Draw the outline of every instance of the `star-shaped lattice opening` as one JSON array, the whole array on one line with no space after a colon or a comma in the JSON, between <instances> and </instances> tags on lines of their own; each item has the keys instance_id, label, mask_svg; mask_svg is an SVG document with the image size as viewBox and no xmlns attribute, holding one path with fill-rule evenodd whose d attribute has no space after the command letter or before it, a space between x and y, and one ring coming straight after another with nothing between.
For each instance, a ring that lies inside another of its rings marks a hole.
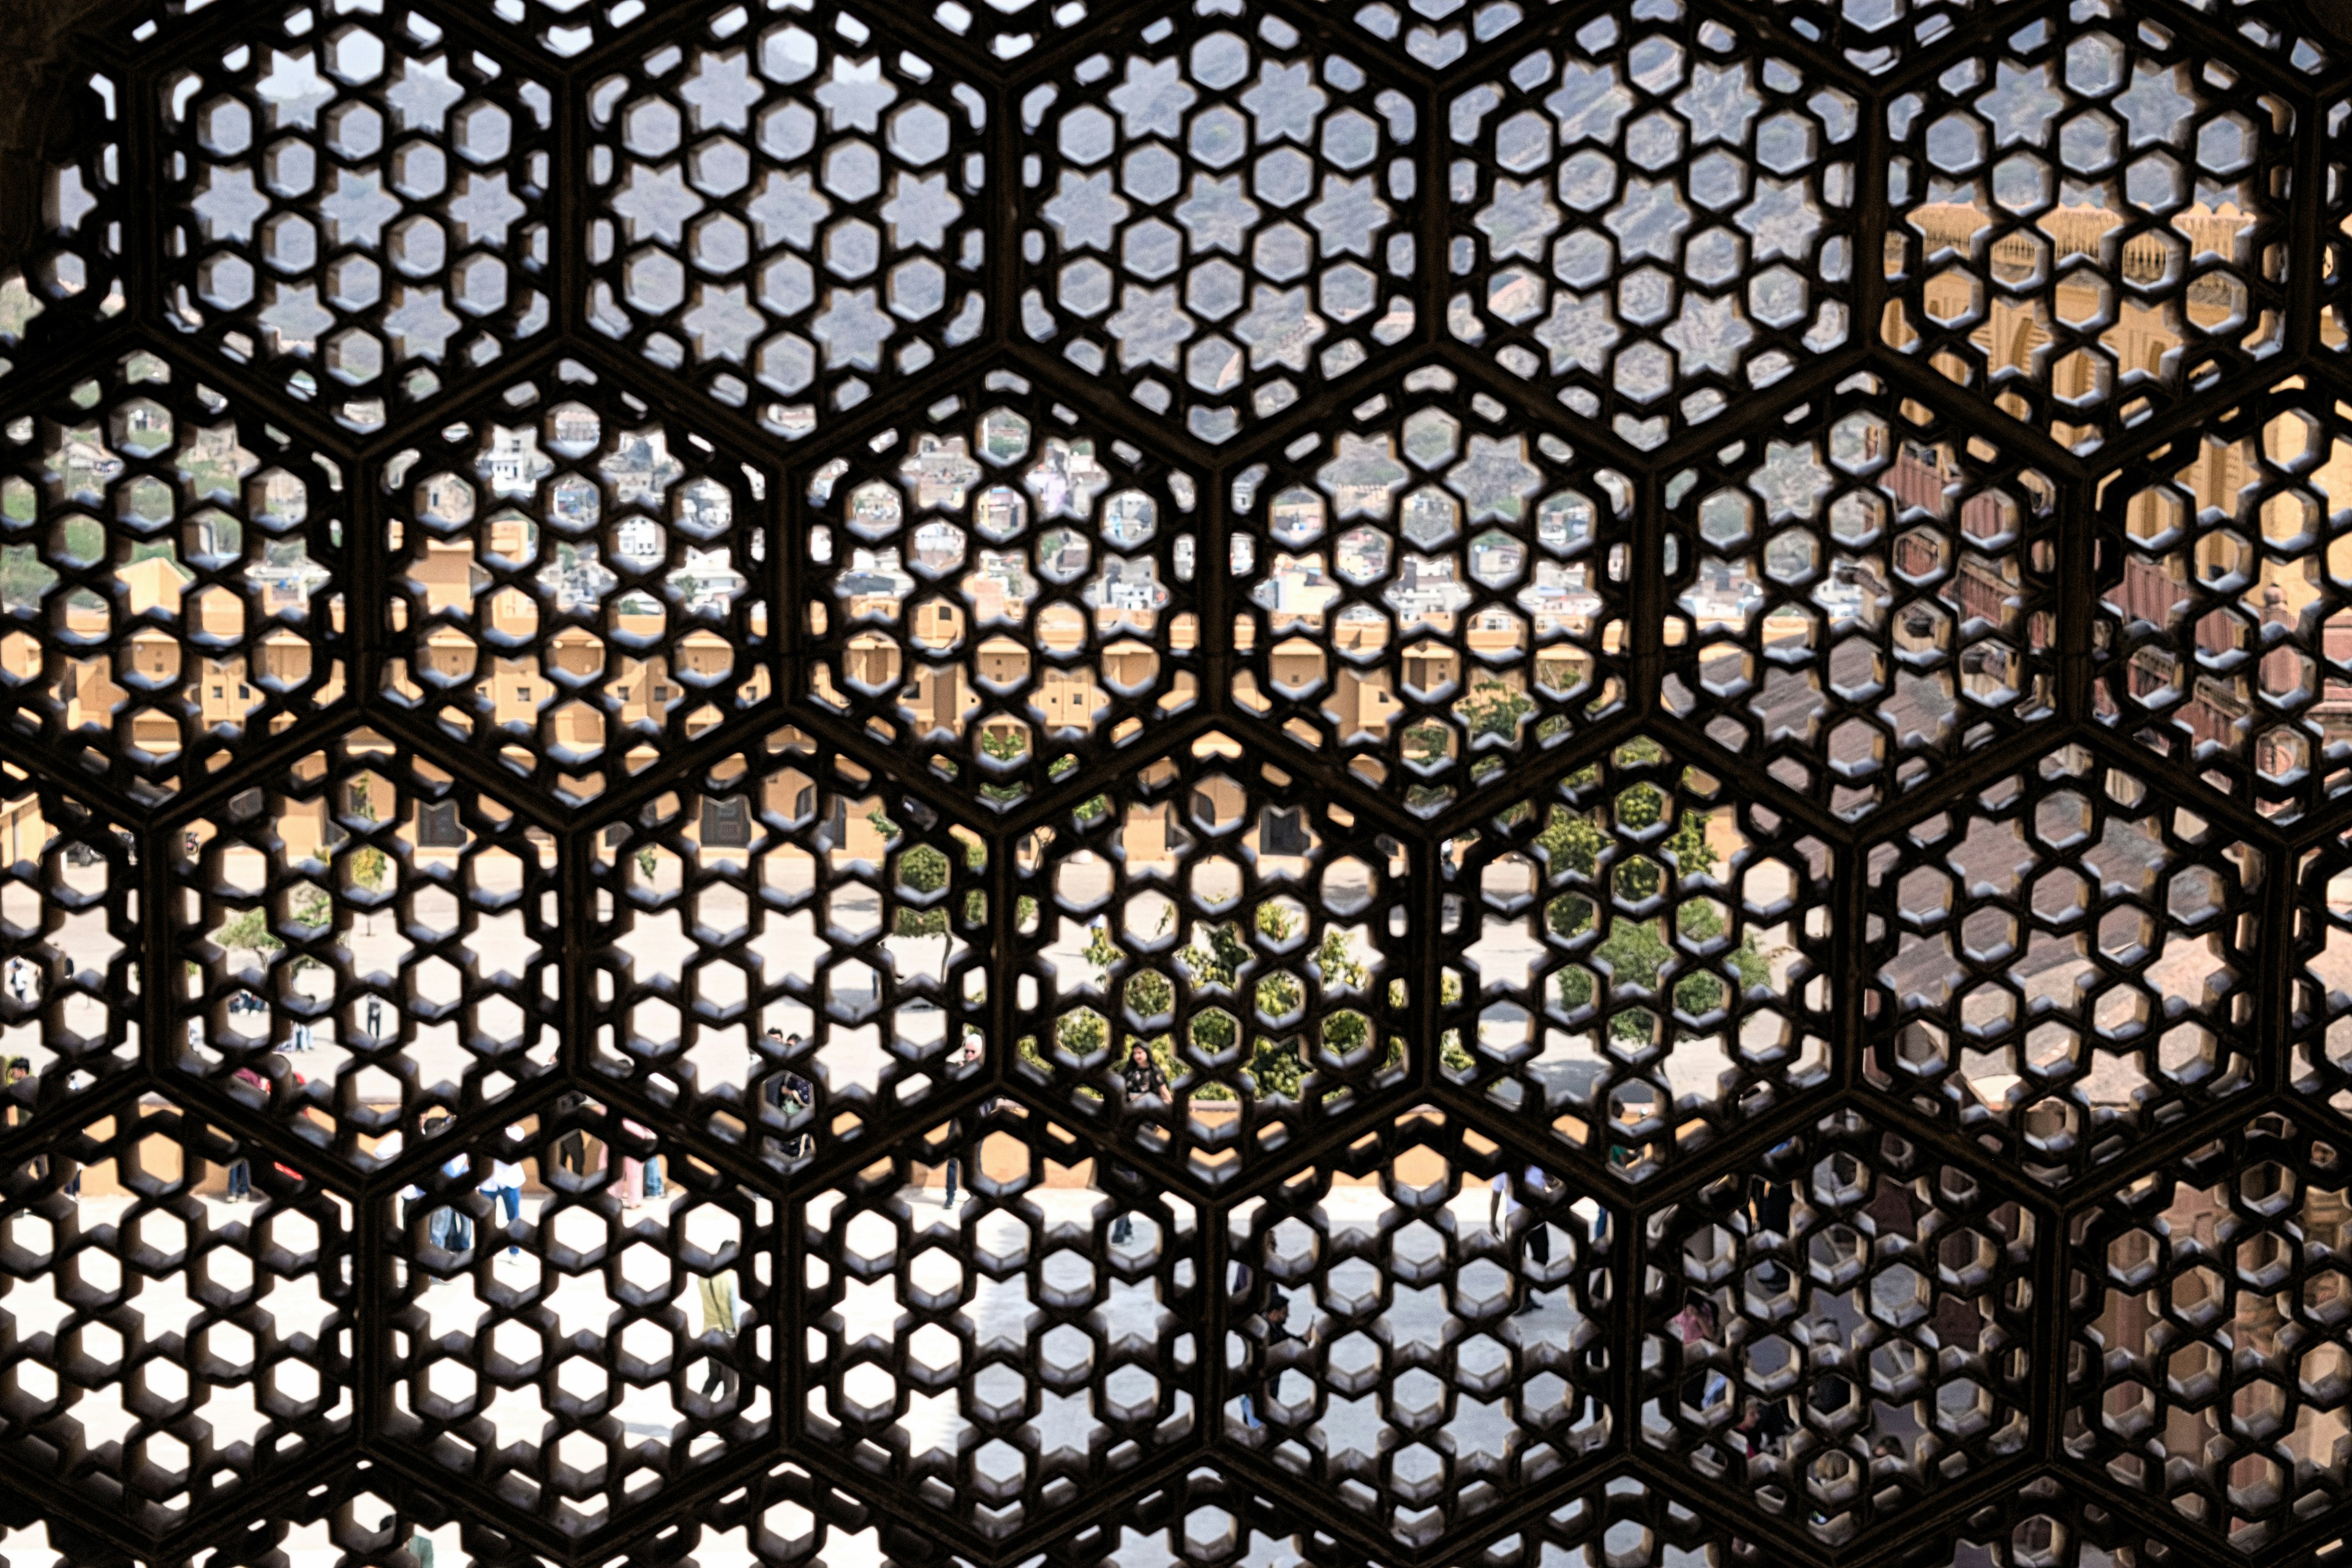
<instances>
[{"instance_id":1,"label":"star-shaped lattice opening","mask_svg":"<svg viewBox=\"0 0 2352 1568\"><path fill-rule=\"evenodd\" d=\"M424 7L397 3L368 12L316 4L251 20L185 50L158 85L168 174L161 188L165 320L282 395L319 404L341 425L364 433L465 382L551 327L555 95L541 79L450 37Z\"/></svg>"},{"instance_id":2,"label":"star-shaped lattice opening","mask_svg":"<svg viewBox=\"0 0 2352 1568\"><path fill-rule=\"evenodd\" d=\"M1775 1147L1746 1171L1720 1176L1646 1220L1641 1442L1748 1508L1785 1521L1825 1546L1843 1546L1948 1490L1974 1471L2030 1447L2035 1215L1979 1173L1848 1110L1839 1110Z\"/></svg>"},{"instance_id":3,"label":"star-shaped lattice opening","mask_svg":"<svg viewBox=\"0 0 2352 1568\"><path fill-rule=\"evenodd\" d=\"M598 209L588 228L589 323L726 405L751 410L770 432L794 438L979 336L987 316L980 279L989 243L985 223L987 98L921 55L887 47L845 9L814 31L808 17L779 16L752 31L742 5L714 8L683 43L663 43L588 89L591 176Z\"/></svg>"},{"instance_id":4,"label":"star-shaped lattice opening","mask_svg":"<svg viewBox=\"0 0 2352 1568\"><path fill-rule=\"evenodd\" d=\"M2285 205L2281 199L2296 110L2294 100L2258 88L2187 37L2117 5L2096 0L2055 21L2020 15L1995 46L1962 55L1923 88L1897 94L1885 109L1891 146L1888 198L1900 220L1889 228L1884 264L1894 299L1879 329L1883 340L2078 453L2094 450L2126 427L2178 409L2187 395L2252 367L2285 347Z\"/></svg>"},{"instance_id":5,"label":"star-shaped lattice opening","mask_svg":"<svg viewBox=\"0 0 2352 1568\"><path fill-rule=\"evenodd\" d=\"M1325 432L1294 439L1273 461L1251 464L1232 479L1229 506L1238 523L1230 553L1240 593L1232 633L1239 665L1234 701L1426 816L1503 775L1513 763L1563 742L1624 703L1632 479L1479 391L1468 395L1455 372L1433 363L1392 377Z\"/></svg>"},{"instance_id":6,"label":"star-shaped lattice opening","mask_svg":"<svg viewBox=\"0 0 2352 1568\"><path fill-rule=\"evenodd\" d=\"M1195 1184L1221 1187L1293 1141L1355 1110L1409 1070L1411 853L1401 839L1217 731L1126 773L1015 845L1013 932L1018 947L1013 1074L1059 1100L1069 1113L1122 1152Z\"/></svg>"},{"instance_id":7,"label":"star-shaped lattice opening","mask_svg":"<svg viewBox=\"0 0 2352 1568\"><path fill-rule=\"evenodd\" d=\"M930 405L911 429L879 436L816 468L805 490L807 624L814 638L807 695L888 745L911 748L932 772L995 810L1006 810L1144 738L1151 725L1201 705L1198 559L1202 501L1195 476L1103 429L1023 375L990 370Z\"/></svg>"},{"instance_id":8,"label":"star-shaped lattice opening","mask_svg":"<svg viewBox=\"0 0 2352 1568\"><path fill-rule=\"evenodd\" d=\"M1871 1038L1863 1066L1867 1081L1971 1135L2041 1183L2071 1183L2119 1156L2151 1130L2251 1088L2256 1046L2253 982L2260 935L2259 896L2269 868L2263 851L2193 809L2154 795L2147 778L2078 745L2068 745L1973 794L1960 809L1937 813L1868 850Z\"/></svg>"},{"instance_id":9,"label":"star-shaped lattice opening","mask_svg":"<svg viewBox=\"0 0 2352 1568\"><path fill-rule=\"evenodd\" d=\"M1201 1219L1194 1206L1054 1119L1012 1099L995 1099L931 1125L841 1184L812 1194L798 1208L808 1282L804 1439L838 1452L878 1478L917 1521L934 1511L984 1537L1000 1538L1077 1507L1091 1489L1160 1455L1196 1433L1202 1360Z\"/></svg>"},{"instance_id":10,"label":"star-shaped lattice opening","mask_svg":"<svg viewBox=\"0 0 2352 1568\"><path fill-rule=\"evenodd\" d=\"M1789 411L1769 430L1725 443L1665 480L1674 600L1666 619L1666 704L1730 752L1767 763L1774 777L1851 821L1918 789L1967 755L2056 715L2057 483L2042 471L1915 400L1892 398L1876 376L1864 374Z\"/></svg>"}]
</instances>

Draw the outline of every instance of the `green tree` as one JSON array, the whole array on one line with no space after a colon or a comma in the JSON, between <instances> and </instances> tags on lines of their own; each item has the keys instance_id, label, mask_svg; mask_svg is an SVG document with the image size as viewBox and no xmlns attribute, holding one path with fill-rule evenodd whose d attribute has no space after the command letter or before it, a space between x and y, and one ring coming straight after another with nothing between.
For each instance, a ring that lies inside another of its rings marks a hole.
<instances>
[{"instance_id":1,"label":"green tree","mask_svg":"<svg viewBox=\"0 0 2352 1568\"><path fill-rule=\"evenodd\" d=\"M1614 885L1619 895L1629 901L1638 902L1655 896L1663 883L1664 872L1658 862L1645 855L1633 855L1617 865L1614 869Z\"/></svg>"},{"instance_id":2,"label":"green tree","mask_svg":"<svg viewBox=\"0 0 2352 1568\"><path fill-rule=\"evenodd\" d=\"M1676 984L1674 991L1675 1005L1679 1011L1691 1016L1705 1016L1724 1005L1726 994L1725 984L1718 975L1707 971L1698 971L1686 975Z\"/></svg>"},{"instance_id":3,"label":"green tree","mask_svg":"<svg viewBox=\"0 0 2352 1568\"><path fill-rule=\"evenodd\" d=\"M1611 931L1596 950L1596 955L1610 964L1613 985L1655 989L1661 973L1673 959L1673 952L1655 921L1633 921L1621 919L1612 922Z\"/></svg>"},{"instance_id":4,"label":"green tree","mask_svg":"<svg viewBox=\"0 0 2352 1568\"><path fill-rule=\"evenodd\" d=\"M1257 1098L1297 1099L1300 1089L1304 1071L1295 1044L1289 1040L1261 1038L1255 1043L1248 1069Z\"/></svg>"},{"instance_id":5,"label":"green tree","mask_svg":"<svg viewBox=\"0 0 2352 1568\"><path fill-rule=\"evenodd\" d=\"M1476 1065L1475 1060L1463 1046L1459 1030L1449 1029L1444 1032L1441 1040L1441 1061L1449 1071L1458 1075L1472 1072Z\"/></svg>"},{"instance_id":6,"label":"green tree","mask_svg":"<svg viewBox=\"0 0 2352 1568\"><path fill-rule=\"evenodd\" d=\"M1171 983L1159 972L1147 970L1138 973L1128 981L1125 993L1128 1007L1139 1017L1151 1018L1165 1016L1173 1011L1174 990Z\"/></svg>"},{"instance_id":7,"label":"green tree","mask_svg":"<svg viewBox=\"0 0 2352 1568\"><path fill-rule=\"evenodd\" d=\"M272 929L266 907L257 906L242 911L215 930L210 940L225 950L250 952L265 955L283 951L284 943ZM322 890L313 888L298 896L292 918L300 926L323 929L332 923L334 913L331 899ZM298 973L319 966L318 962L306 954L296 957L294 967Z\"/></svg>"},{"instance_id":8,"label":"green tree","mask_svg":"<svg viewBox=\"0 0 2352 1568\"><path fill-rule=\"evenodd\" d=\"M0 604L11 608L29 610L37 607L42 596L58 581L58 574L39 559L33 546L18 545L0 549Z\"/></svg>"},{"instance_id":9,"label":"green tree","mask_svg":"<svg viewBox=\"0 0 2352 1568\"><path fill-rule=\"evenodd\" d=\"M269 929L267 910L258 906L243 911L214 931L210 939L222 949L261 952L276 952L283 947L282 941Z\"/></svg>"},{"instance_id":10,"label":"green tree","mask_svg":"<svg viewBox=\"0 0 2352 1568\"><path fill-rule=\"evenodd\" d=\"M1554 877L1571 874L1591 877L1609 842L1606 833L1591 816L1554 805L1546 825L1535 840Z\"/></svg>"},{"instance_id":11,"label":"green tree","mask_svg":"<svg viewBox=\"0 0 2352 1568\"><path fill-rule=\"evenodd\" d=\"M1685 811L1673 831L1664 840L1664 849L1674 859L1678 878L1692 879L1711 875L1719 858L1706 837L1711 813L1701 811Z\"/></svg>"},{"instance_id":12,"label":"green tree","mask_svg":"<svg viewBox=\"0 0 2352 1568\"><path fill-rule=\"evenodd\" d=\"M1616 821L1621 827L1634 832L1645 830L1662 819L1665 811L1665 797L1655 786L1645 782L1631 784L1618 795L1616 805Z\"/></svg>"},{"instance_id":13,"label":"green tree","mask_svg":"<svg viewBox=\"0 0 2352 1568\"><path fill-rule=\"evenodd\" d=\"M1727 928L1720 908L1712 900L1697 899L1685 901L1677 913L1677 928L1685 940L1706 944L1722 936ZM1743 994L1769 985L1770 969L1752 933L1746 933L1728 959L1736 974L1739 992ZM1714 999L1694 1005L1710 994L1694 988L1687 1002L1681 988L1676 989L1677 1001L1687 1012L1703 1013L1720 1004L1720 984L1717 981Z\"/></svg>"},{"instance_id":14,"label":"green tree","mask_svg":"<svg viewBox=\"0 0 2352 1568\"><path fill-rule=\"evenodd\" d=\"M77 514L67 518L63 526L65 548L69 554L82 561L96 563L105 560L105 537L102 526L90 518Z\"/></svg>"},{"instance_id":15,"label":"green tree","mask_svg":"<svg viewBox=\"0 0 2352 1568\"><path fill-rule=\"evenodd\" d=\"M1369 977L1365 966L1354 957L1350 944L1344 931L1334 929L1328 931L1312 960L1326 991L1339 989L1361 989Z\"/></svg>"},{"instance_id":16,"label":"green tree","mask_svg":"<svg viewBox=\"0 0 2352 1568\"><path fill-rule=\"evenodd\" d=\"M916 845L904 852L899 858L898 879L901 885L913 893L926 895L939 891L946 886L951 868L947 856L929 845Z\"/></svg>"},{"instance_id":17,"label":"green tree","mask_svg":"<svg viewBox=\"0 0 2352 1568\"><path fill-rule=\"evenodd\" d=\"M1204 947L1201 935L1177 956L1197 985L1232 989L1242 967L1248 962L1251 952L1233 922L1219 922L1206 927Z\"/></svg>"},{"instance_id":18,"label":"green tree","mask_svg":"<svg viewBox=\"0 0 2352 1568\"><path fill-rule=\"evenodd\" d=\"M1082 1061L1091 1058L1105 1049L1109 1037L1108 1023L1100 1015L1089 1009L1081 1009L1063 1016L1057 1023L1056 1039L1063 1050Z\"/></svg>"},{"instance_id":19,"label":"green tree","mask_svg":"<svg viewBox=\"0 0 2352 1568\"><path fill-rule=\"evenodd\" d=\"M1277 971L1260 979L1255 989L1256 1006L1262 1015L1273 1018L1287 1017L1299 1007L1303 1000L1302 989L1297 979L1286 972Z\"/></svg>"},{"instance_id":20,"label":"green tree","mask_svg":"<svg viewBox=\"0 0 2352 1568\"><path fill-rule=\"evenodd\" d=\"M980 746L984 754L999 762L1012 763L1027 752L1028 743L1025 734L1017 731L984 731L980 739Z\"/></svg>"},{"instance_id":21,"label":"green tree","mask_svg":"<svg viewBox=\"0 0 2352 1568\"><path fill-rule=\"evenodd\" d=\"M902 937L928 937L946 934L949 925L949 911L944 906L926 909L908 904L899 904L896 910L892 928L892 934Z\"/></svg>"},{"instance_id":22,"label":"green tree","mask_svg":"<svg viewBox=\"0 0 2352 1568\"><path fill-rule=\"evenodd\" d=\"M1467 723L1472 740L1484 736L1494 736L1507 741L1515 741L1521 721L1534 708L1532 700L1500 680L1489 679L1479 682L1456 705L1456 710Z\"/></svg>"},{"instance_id":23,"label":"green tree","mask_svg":"<svg viewBox=\"0 0 2352 1568\"><path fill-rule=\"evenodd\" d=\"M1193 1049L1212 1058L1221 1056L1234 1047L1239 1037L1238 1024L1231 1015L1220 1008L1210 1008L1198 1013L1189 1022L1188 1032Z\"/></svg>"},{"instance_id":24,"label":"green tree","mask_svg":"<svg viewBox=\"0 0 2352 1568\"><path fill-rule=\"evenodd\" d=\"M1108 984L1109 971L1123 962L1126 956L1110 934L1107 921L1098 921L1090 928L1089 940L1082 956L1097 971L1097 985Z\"/></svg>"},{"instance_id":25,"label":"green tree","mask_svg":"<svg viewBox=\"0 0 2352 1568\"><path fill-rule=\"evenodd\" d=\"M1754 934L1747 934L1730 960L1739 977L1742 993L1750 993L1769 986L1771 978L1769 963L1759 951Z\"/></svg>"},{"instance_id":26,"label":"green tree","mask_svg":"<svg viewBox=\"0 0 2352 1568\"><path fill-rule=\"evenodd\" d=\"M1677 930L1685 939L1703 944L1714 941L1723 933L1725 927L1721 912L1712 900L1694 899L1685 902L1677 911Z\"/></svg>"},{"instance_id":27,"label":"green tree","mask_svg":"<svg viewBox=\"0 0 2352 1568\"><path fill-rule=\"evenodd\" d=\"M1622 919L1612 921L1610 932L1594 952L1611 965L1612 988L1633 987L1654 991L1664 970L1675 955L1657 921L1630 921ZM1650 1038L1654 1025L1639 1008L1617 1013L1611 1020L1611 1035L1621 1040L1638 1042ZM1714 977L1701 973L1688 978L1711 981ZM1692 999L1701 999L1695 989Z\"/></svg>"},{"instance_id":28,"label":"green tree","mask_svg":"<svg viewBox=\"0 0 2352 1568\"><path fill-rule=\"evenodd\" d=\"M1654 741L1644 735L1627 742L1617 749L1613 759L1618 765L1627 767L1653 766L1665 760L1665 754L1662 746Z\"/></svg>"},{"instance_id":29,"label":"green tree","mask_svg":"<svg viewBox=\"0 0 2352 1568\"><path fill-rule=\"evenodd\" d=\"M1546 907L1547 924L1553 932L1565 939L1574 939L1591 928L1597 917L1596 907L1591 900L1576 894L1567 894L1555 899Z\"/></svg>"}]
</instances>

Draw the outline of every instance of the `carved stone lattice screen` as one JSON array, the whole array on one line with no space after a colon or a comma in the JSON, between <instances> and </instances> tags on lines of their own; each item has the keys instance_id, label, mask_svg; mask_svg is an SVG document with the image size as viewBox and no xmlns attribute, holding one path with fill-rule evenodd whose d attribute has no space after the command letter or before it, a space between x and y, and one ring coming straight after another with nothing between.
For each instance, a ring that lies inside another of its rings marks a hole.
<instances>
[{"instance_id":1,"label":"carved stone lattice screen","mask_svg":"<svg viewBox=\"0 0 2352 1568\"><path fill-rule=\"evenodd\" d=\"M38 216L0 286L0 1560L5 1568L2265 1568L2352 1559L2352 39L2299 0L138 0L67 31L34 110Z\"/></svg>"}]
</instances>

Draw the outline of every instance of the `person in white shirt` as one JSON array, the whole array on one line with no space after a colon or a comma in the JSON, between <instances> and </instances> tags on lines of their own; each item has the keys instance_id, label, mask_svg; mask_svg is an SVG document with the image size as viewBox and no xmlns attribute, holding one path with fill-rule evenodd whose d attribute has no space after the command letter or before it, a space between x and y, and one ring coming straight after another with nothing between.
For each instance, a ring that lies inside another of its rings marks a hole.
<instances>
[{"instance_id":1,"label":"person in white shirt","mask_svg":"<svg viewBox=\"0 0 2352 1568\"><path fill-rule=\"evenodd\" d=\"M520 1163L506 1158L506 1150L502 1147L493 1160L490 1174L479 1190L492 1200L492 1215L494 1219L502 1202L505 1212L505 1222L509 1228L518 1223L520 1215L520 1191L525 1178ZM510 1242L507 1256L518 1257L520 1249ZM509 1128L509 1133L520 1138L520 1128Z\"/></svg>"}]
</instances>

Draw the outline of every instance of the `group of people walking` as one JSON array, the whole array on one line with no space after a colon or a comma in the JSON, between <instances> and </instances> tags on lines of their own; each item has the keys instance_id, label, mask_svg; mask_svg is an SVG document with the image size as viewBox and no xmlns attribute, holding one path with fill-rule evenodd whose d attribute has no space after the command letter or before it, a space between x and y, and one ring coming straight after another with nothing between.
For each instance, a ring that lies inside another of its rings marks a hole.
<instances>
[{"instance_id":1,"label":"group of people walking","mask_svg":"<svg viewBox=\"0 0 2352 1568\"><path fill-rule=\"evenodd\" d=\"M734 1271L722 1269L698 1278L695 1288L703 1352L700 1391L705 1398L724 1401L740 1382L735 1342L751 1310L740 1298ZM474 1217L467 1206L451 1201L450 1188L430 1195L414 1182L401 1190L399 1217L403 1232L414 1236L422 1209L425 1242L447 1254L468 1252L475 1247ZM527 1173L511 1140L528 1137L520 1128L509 1128L510 1141L497 1148L475 1190L489 1200L489 1222L507 1230L509 1258L521 1255L517 1242ZM618 1194L623 1211L636 1209L664 1194L661 1156L622 1153L610 1189ZM612 1145L572 1126L553 1142L556 1167L580 1175L613 1169ZM473 1168L472 1156L461 1146L438 1166L444 1183L465 1181ZM394 1159L402 1152L403 1136L397 1130L376 1145L379 1159ZM575 1094L559 1100L559 1114L603 1109ZM420 1123L427 1138L444 1131L450 1119L438 1115ZM651 1130L623 1117L620 1127L638 1138L652 1138Z\"/></svg>"}]
</instances>

